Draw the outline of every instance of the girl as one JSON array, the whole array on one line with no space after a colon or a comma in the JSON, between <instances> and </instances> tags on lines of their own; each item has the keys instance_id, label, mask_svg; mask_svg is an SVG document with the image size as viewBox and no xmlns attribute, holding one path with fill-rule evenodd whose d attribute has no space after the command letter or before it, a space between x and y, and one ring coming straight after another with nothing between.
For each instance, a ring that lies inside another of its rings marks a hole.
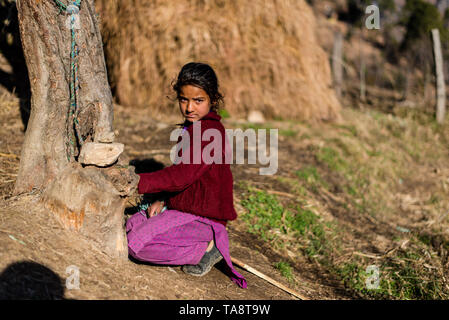
<instances>
[{"instance_id":1,"label":"girl","mask_svg":"<svg viewBox=\"0 0 449 320\"><path fill-rule=\"evenodd\" d=\"M226 142L226 134L217 112L219 105L223 98L218 89L218 82L214 70L207 64L191 62L183 66L173 87L176 93L181 113L185 120L183 124L183 135L188 134L190 155L185 156L189 161L183 161L155 172L139 174L140 178L138 188L139 194L169 192L166 208L163 201L155 201L148 209L148 217L137 212L127 221L126 228L130 255L139 260L166 265L182 265L183 272L195 276L202 276L208 273L215 264L224 258L230 278L241 287L246 288L246 280L234 268L230 259L228 237L225 226L228 220L234 220L237 216L233 204L233 179L229 164L224 161L206 162L200 157L200 161L193 161L196 152L203 154L204 147L211 142L202 141L203 132L208 129L214 129L220 132L222 147ZM193 135L193 127L200 125L200 138ZM200 150L195 150L194 144L201 146ZM224 150L220 156L224 160ZM195 142L196 137L201 140Z\"/></svg>"}]
</instances>

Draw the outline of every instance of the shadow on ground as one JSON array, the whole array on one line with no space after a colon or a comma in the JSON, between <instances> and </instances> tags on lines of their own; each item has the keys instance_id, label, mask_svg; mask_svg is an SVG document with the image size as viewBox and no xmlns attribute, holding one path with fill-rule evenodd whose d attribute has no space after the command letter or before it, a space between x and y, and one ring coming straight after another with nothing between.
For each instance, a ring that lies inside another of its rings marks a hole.
<instances>
[{"instance_id":1,"label":"shadow on ground","mask_svg":"<svg viewBox=\"0 0 449 320\"><path fill-rule=\"evenodd\" d=\"M160 162L157 161L152 158L150 159L134 159L129 162L129 165L131 165L135 167L135 173L139 174L140 173L147 173L156 171L160 170L164 168L164 165Z\"/></svg>"},{"instance_id":2,"label":"shadow on ground","mask_svg":"<svg viewBox=\"0 0 449 320\"><path fill-rule=\"evenodd\" d=\"M11 264L0 273L0 300L64 300L64 291L63 280L54 272L50 269L40 264L30 261L24 261Z\"/></svg>"}]
</instances>

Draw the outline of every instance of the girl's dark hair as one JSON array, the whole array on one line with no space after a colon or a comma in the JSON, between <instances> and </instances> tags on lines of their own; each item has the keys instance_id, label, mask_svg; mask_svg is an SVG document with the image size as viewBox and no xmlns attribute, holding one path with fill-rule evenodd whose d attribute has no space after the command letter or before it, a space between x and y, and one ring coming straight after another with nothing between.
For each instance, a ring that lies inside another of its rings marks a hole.
<instances>
[{"instance_id":1,"label":"girl's dark hair","mask_svg":"<svg viewBox=\"0 0 449 320\"><path fill-rule=\"evenodd\" d=\"M178 97L179 97L182 86L188 85L192 85L200 88L204 90L208 95L210 99L211 105L211 110L217 111L223 102L223 96L218 90L218 80L216 75L212 67L204 63L191 62L184 65L179 73L175 84L172 86Z\"/></svg>"}]
</instances>

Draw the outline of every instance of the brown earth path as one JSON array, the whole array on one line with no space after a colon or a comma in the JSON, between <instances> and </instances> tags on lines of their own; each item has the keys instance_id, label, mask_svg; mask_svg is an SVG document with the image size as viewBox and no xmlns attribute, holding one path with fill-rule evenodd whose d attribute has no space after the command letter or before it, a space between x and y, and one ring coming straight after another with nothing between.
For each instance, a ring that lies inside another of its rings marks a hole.
<instances>
[{"instance_id":1,"label":"brown earth path","mask_svg":"<svg viewBox=\"0 0 449 320\"><path fill-rule=\"evenodd\" d=\"M28 290L30 294L47 296L52 293L51 288L64 288L62 297L72 299L254 299L296 299L289 294L244 270L236 268L248 280L248 289L241 289L224 274L220 264L202 279L186 275L177 267L154 266L128 261L121 263L111 260L90 242L80 236L63 229L52 215L41 207L38 194L28 194L17 197L11 195L18 166L20 151L24 135L18 107L18 100L7 92L1 91L2 103L8 107L8 112L2 112L1 121L0 151L4 154L0 159L2 180L0 210L0 296L19 295ZM230 249L231 255L297 291L308 299L346 299L351 297L345 292L341 283L335 280L317 265L300 257L283 256L271 249L269 245L246 232L243 222L238 219L229 224ZM124 158L138 160L147 159L169 165L169 134L176 119L155 120L149 117L144 110L133 110L115 106L115 127L118 141L126 144ZM292 263L296 283L293 287L272 264L286 258ZM66 272L68 266L77 266L80 272L80 289L64 289L66 280L71 274ZM6 269L14 264L30 261L39 264L29 268L16 266L16 279L25 279L27 287L18 285L9 272L5 276ZM245 166L233 166L233 173L237 181L239 176L244 176ZM50 293L39 292L43 286L29 284L45 284ZM154 150L164 150L155 155ZM239 194L235 194L237 203Z\"/></svg>"}]
</instances>

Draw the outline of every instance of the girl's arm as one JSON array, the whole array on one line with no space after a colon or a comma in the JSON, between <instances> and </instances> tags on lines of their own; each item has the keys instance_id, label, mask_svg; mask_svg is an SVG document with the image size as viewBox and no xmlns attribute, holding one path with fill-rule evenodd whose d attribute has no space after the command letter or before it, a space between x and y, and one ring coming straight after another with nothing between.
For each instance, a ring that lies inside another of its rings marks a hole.
<instances>
[{"instance_id":1,"label":"girl's arm","mask_svg":"<svg viewBox=\"0 0 449 320\"><path fill-rule=\"evenodd\" d=\"M139 174L140 178L138 186L138 191L140 194L149 193L155 193L164 191L169 192L176 192L184 190L202 176L212 165L204 163L201 156L201 164L195 164L193 160L194 156L193 139L193 124L186 130L190 137L189 141L190 157L190 164L184 164L182 161L178 164L174 164L156 172ZM200 149L202 155L203 148L210 142L202 140ZM203 125L201 130L207 129L208 125ZM179 144L182 140L178 140Z\"/></svg>"},{"instance_id":2,"label":"girl's arm","mask_svg":"<svg viewBox=\"0 0 449 320\"><path fill-rule=\"evenodd\" d=\"M139 174L140 178L138 186L138 191L140 194L149 193L155 193L163 191L172 192L182 191L194 182L212 166L208 164L203 163L199 164L187 164L179 163L181 164L172 165L156 172Z\"/></svg>"},{"instance_id":3,"label":"girl's arm","mask_svg":"<svg viewBox=\"0 0 449 320\"><path fill-rule=\"evenodd\" d=\"M202 176L206 171L210 169L212 164L205 164L201 156L201 164L194 164L193 145L193 140L191 137L189 143L190 153L190 164L181 163L172 165L156 172L139 174L140 178L138 186L138 190L140 194L149 193L155 193L164 191L169 192L176 192L184 190ZM219 121L205 121L201 127L201 138L205 129L214 128L220 131L222 138L221 144L224 145L225 130ZM204 148L212 141L205 141L201 140L201 154L202 156ZM186 130L192 138L193 136L193 124Z\"/></svg>"}]
</instances>

